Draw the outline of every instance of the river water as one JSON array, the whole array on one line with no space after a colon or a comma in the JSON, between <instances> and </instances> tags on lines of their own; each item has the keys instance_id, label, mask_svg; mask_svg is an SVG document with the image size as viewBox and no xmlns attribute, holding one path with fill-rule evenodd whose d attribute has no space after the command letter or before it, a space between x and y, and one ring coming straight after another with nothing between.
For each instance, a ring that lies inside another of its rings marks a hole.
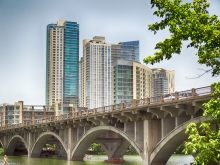
<instances>
[{"instance_id":1,"label":"river water","mask_svg":"<svg viewBox=\"0 0 220 165\"><path fill-rule=\"evenodd\" d=\"M8 159L8 165L110 165L109 163L105 163L104 160L107 159L107 156L102 155L98 155L92 156L92 159L87 160L86 158L85 161L71 161L61 160L54 158L29 158L25 156L9 156ZM192 163L193 161L193 157L190 155L173 155L169 160L167 163L167 165L189 165L191 161ZM142 165L142 160L140 156L135 156L125 155L124 158L127 161L122 165ZM3 156L0 156L0 164L3 164Z\"/></svg>"}]
</instances>

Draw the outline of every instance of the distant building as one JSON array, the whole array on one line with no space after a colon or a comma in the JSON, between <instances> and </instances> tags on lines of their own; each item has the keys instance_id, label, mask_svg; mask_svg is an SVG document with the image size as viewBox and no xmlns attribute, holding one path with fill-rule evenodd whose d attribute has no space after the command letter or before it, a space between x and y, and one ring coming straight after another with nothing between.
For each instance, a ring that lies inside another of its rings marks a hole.
<instances>
[{"instance_id":1,"label":"distant building","mask_svg":"<svg viewBox=\"0 0 220 165\"><path fill-rule=\"evenodd\" d=\"M157 96L161 94L174 93L175 91L175 72L174 70L170 71L166 70L162 68L153 68L152 70L153 86L153 90L154 96Z\"/></svg>"},{"instance_id":2,"label":"distant building","mask_svg":"<svg viewBox=\"0 0 220 165\"><path fill-rule=\"evenodd\" d=\"M117 44L111 44L111 57L112 61L119 59L124 60L129 60L139 62L139 41L130 41L128 42L121 42Z\"/></svg>"},{"instance_id":3,"label":"distant building","mask_svg":"<svg viewBox=\"0 0 220 165\"><path fill-rule=\"evenodd\" d=\"M83 40L83 56L80 62L80 76L79 84L80 82L79 95L80 93L79 102L79 106L82 107L94 108L109 105L112 103L112 98L111 93L112 95L111 89L112 91L111 83L112 75L111 67L112 69L112 62L117 59L130 60L135 60L133 61L139 60L139 41L122 42L118 44L107 44L105 38L101 36L96 36L91 40L87 39Z\"/></svg>"},{"instance_id":4,"label":"distant building","mask_svg":"<svg viewBox=\"0 0 220 165\"><path fill-rule=\"evenodd\" d=\"M123 60L115 60L112 64L112 104L117 104L123 102L128 102L132 100L133 99L141 99L154 96L153 95L152 76L152 70L146 66L139 63L139 62Z\"/></svg>"},{"instance_id":5,"label":"distant building","mask_svg":"<svg viewBox=\"0 0 220 165\"><path fill-rule=\"evenodd\" d=\"M0 126L4 126L6 125L23 123L28 122L33 122L41 119L53 117L58 115L58 104L56 104L53 106L47 107L49 106L39 105L23 105L23 101L19 101L12 104L5 103L1 105L0 106ZM77 108L73 105L69 105L68 109L66 106L68 113L75 112L77 111Z\"/></svg>"},{"instance_id":6,"label":"distant building","mask_svg":"<svg viewBox=\"0 0 220 165\"><path fill-rule=\"evenodd\" d=\"M62 20L58 20L57 24L51 24L47 25L47 32L46 65L46 106L53 106L56 102L63 105L60 107L68 107L69 104L73 104L78 105L78 99L79 93L78 95L79 83L79 25L75 22L66 21ZM57 110L59 114L63 114L67 113L66 108Z\"/></svg>"}]
</instances>

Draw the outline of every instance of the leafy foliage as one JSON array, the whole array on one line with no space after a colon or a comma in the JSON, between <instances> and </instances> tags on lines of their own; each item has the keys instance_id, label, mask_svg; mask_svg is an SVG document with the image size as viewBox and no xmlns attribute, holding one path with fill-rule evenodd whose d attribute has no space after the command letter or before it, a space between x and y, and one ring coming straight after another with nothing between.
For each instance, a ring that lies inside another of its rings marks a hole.
<instances>
[{"instance_id":1,"label":"leafy foliage","mask_svg":"<svg viewBox=\"0 0 220 165\"><path fill-rule=\"evenodd\" d=\"M212 130L211 127L211 123L209 122L202 122L200 126L200 132L197 128L197 125L194 123L189 124L185 132L189 134L188 140L190 141L185 143L185 147L186 147L184 151L186 154L191 153L198 153L198 154L195 158L196 164L207 164L210 162L214 162L218 163L220 160L220 129L219 131L220 125L220 98L218 97L220 93L220 82L217 83L212 84L214 91L212 95L217 97L218 98L213 98L207 103L202 104L205 108L205 112L204 110L203 116L210 117L212 122L213 121L217 121L218 122L218 126L217 130Z\"/></svg>"},{"instance_id":2,"label":"leafy foliage","mask_svg":"<svg viewBox=\"0 0 220 165\"><path fill-rule=\"evenodd\" d=\"M197 49L198 63L200 64L204 64L208 67L212 67L212 76L218 76L220 73L220 22L217 16L215 15L210 16L207 9L211 5L205 0L192 0L192 3L184 3L180 0L151 0L152 7L156 7L158 9L153 14L162 19L160 22L149 25L149 30L153 31L155 35L160 30L168 29L172 36L156 44L155 49L160 50L153 55L145 58L143 62L153 64L162 61L164 58L169 60L173 54L180 54L181 52L183 41L190 41L187 47L191 47ZM203 104L205 110L203 116L210 117L211 121L217 121L219 127L215 129L211 129L211 122L203 122L199 127L194 123L189 124L186 131L189 135L189 142L186 142L184 151L186 154L191 153L199 153L195 158L195 164L200 164L204 165L210 162L220 162L220 97L219 99L220 91L220 82L212 84L213 92L213 98L207 103Z\"/></svg>"},{"instance_id":3,"label":"leafy foliage","mask_svg":"<svg viewBox=\"0 0 220 165\"><path fill-rule=\"evenodd\" d=\"M0 155L4 155L4 148L0 148Z\"/></svg>"},{"instance_id":4,"label":"leafy foliage","mask_svg":"<svg viewBox=\"0 0 220 165\"><path fill-rule=\"evenodd\" d=\"M97 143L92 143L89 148L90 151L92 151L91 154L103 154L106 152L102 149L101 144Z\"/></svg>"},{"instance_id":5,"label":"leafy foliage","mask_svg":"<svg viewBox=\"0 0 220 165\"><path fill-rule=\"evenodd\" d=\"M220 73L220 22L217 16L215 15L210 16L207 9L211 5L205 0L195 0L191 3L181 3L181 0L151 0L152 7L156 6L158 10L154 11L154 15L163 19L160 22L149 25L149 30L153 31L155 35L159 30L163 30L168 27L172 37L166 39L163 41L156 44L155 49L160 50L157 52L155 52L154 56L149 56L143 60L146 64L150 63L151 64L162 61L164 58L169 60L173 54L181 54L182 42L189 40L190 42L187 47L192 47L198 50L197 54L199 58L198 59L198 64L204 64L208 67L212 67L212 75L219 75Z\"/></svg>"}]
</instances>

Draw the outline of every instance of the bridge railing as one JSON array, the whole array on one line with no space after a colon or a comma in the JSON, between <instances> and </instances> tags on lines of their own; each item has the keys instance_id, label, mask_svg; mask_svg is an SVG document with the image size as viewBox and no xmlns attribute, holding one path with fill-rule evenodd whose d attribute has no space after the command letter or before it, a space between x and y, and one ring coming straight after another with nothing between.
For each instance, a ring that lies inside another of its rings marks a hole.
<instances>
[{"instance_id":1,"label":"bridge railing","mask_svg":"<svg viewBox=\"0 0 220 165\"><path fill-rule=\"evenodd\" d=\"M182 91L178 92L178 99L180 99L191 98L193 95L193 90L184 90L186 91Z\"/></svg>"},{"instance_id":2,"label":"bridge railing","mask_svg":"<svg viewBox=\"0 0 220 165\"><path fill-rule=\"evenodd\" d=\"M109 112L128 108L142 106L150 104L154 104L158 103L180 99L190 98L193 97L206 95L211 94L212 90L211 86L205 86L207 87L195 88L188 90L182 91L165 95L161 95L153 97L136 100L132 100L129 102L121 103L113 105L106 106L104 107L100 107L92 109L85 110L78 112L74 112L70 114L66 114L57 116L53 116L45 118L32 120L28 121L24 121L23 123L17 124L8 125L1 127L0 126L0 130L7 129L16 128L24 126L26 126L34 124L39 124L48 122L53 121L63 120L65 119L83 117L83 116L92 115L105 112Z\"/></svg>"},{"instance_id":3,"label":"bridge railing","mask_svg":"<svg viewBox=\"0 0 220 165\"><path fill-rule=\"evenodd\" d=\"M150 104L153 104L158 103L162 100L160 100L160 96L154 96L156 97L152 97L148 98L150 99Z\"/></svg>"},{"instance_id":4,"label":"bridge railing","mask_svg":"<svg viewBox=\"0 0 220 165\"><path fill-rule=\"evenodd\" d=\"M121 109L121 103L116 104L114 106L114 110L118 110Z\"/></svg>"},{"instance_id":5,"label":"bridge railing","mask_svg":"<svg viewBox=\"0 0 220 165\"><path fill-rule=\"evenodd\" d=\"M112 109L112 105L108 105L110 106L105 106L104 109L105 112L110 112Z\"/></svg>"},{"instance_id":6,"label":"bridge railing","mask_svg":"<svg viewBox=\"0 0 220 165\"><path fill-rule=\"evenodd\" d=\"M148 99L139 99L141 100L136 100L136 106L143 106L149 104Z\"/></svg>"},{"instance_id":7,"label":"bridge railing","mask_svg":"<svg viewBox=\"0 0 220 165\"><path fill-rule=\"evenodd\" d=\"M101 107L97 108L96 109L97 114L98 113L102 113L103 112L103 108Z\"/></svg>"},{"instance_id":8,"label":"bridge railing","mask_svg":"<svg viewBox=\"0 0 220 165\"><path fill-rule=\"evenodd\" d=\"M195 90L196 96L200 96L204 95L211 94L212 91L211 86L205 86L207 87L196 88Z\"/></svg>"},{"instance_id":9,"label":"bridge railing","mask_svg":"<svg viewBox=\"0 0 220 165\"><path fill-rule=\"evenodd\" d=\"M131 108L132 106L132 101L128 102L125 102L124 104L124 108Z\"/></svg>"}]
</instances>

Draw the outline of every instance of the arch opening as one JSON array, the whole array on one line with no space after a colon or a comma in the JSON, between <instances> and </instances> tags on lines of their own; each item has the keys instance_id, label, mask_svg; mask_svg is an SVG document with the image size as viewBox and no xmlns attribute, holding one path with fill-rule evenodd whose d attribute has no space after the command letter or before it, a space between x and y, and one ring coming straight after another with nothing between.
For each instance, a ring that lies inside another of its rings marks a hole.
<instances>
[{"instance_id":1,"label":"arch opening","mask_svg":"<svg viewBox=\"0 0 220 165\"><path fill-rule=\"evenodd\" d=\"M53 155L57 155L57 157L67 158L67 152L65 144L59 136L53 132L43 132L38 138L34 144L30 154L31 157L50 157Z\"/></svg>"},{"instance_id":2,"label":"arch opening","mask_svg":"<svg viewBox=\"0 0 220 165\"><path fill-rule=\"evenodd\" d=\"M186 128L187 128L188 124L192 122L198 124L204 121L208 121L209 119L202 116L195 118L184 123L180 125L175 129L172 131L159 142L151 153L150 156L150 163L152 164L163 163L167 163L167 162L171 156L175 151L183 142L187 140L188 136L185 132Z\"/></svg>"},{"instance_id":3,"label":"arch opening","mask_svg":"<svg viewBox=\"0 0 220 165\"><path fill-rule=\"evenodd\" d=\"M13 136L9 142L5 152L5 154L10 155L19 156L24 155L28 155L28 146L24 139L20 135L17 135Z\"/></svg>"},{"instance_id":4,"label":"arch opening","mask_svg":"<svg viewBox=\"0 0 220 165\"><path fill-rule=\"evenodd\" d=\"M112 157L117 158L123 157L124 154L129 146L130 145L132 145L137 151L140 156L142 152L142 150L141 149L135 141L121 130L111 126L98 126L89 130L81 137L79 141L74 148L71 155L72 160L83 160L84 156L86 153L90 145L94 142L101 139L98 138L101 138L102 142L100 142L101 145L103 149L108 157L108 159L112 159ZM105 136L111 134L112 131L114 133L114 137L109 136Z\"/></svg>"}]
</instances>

